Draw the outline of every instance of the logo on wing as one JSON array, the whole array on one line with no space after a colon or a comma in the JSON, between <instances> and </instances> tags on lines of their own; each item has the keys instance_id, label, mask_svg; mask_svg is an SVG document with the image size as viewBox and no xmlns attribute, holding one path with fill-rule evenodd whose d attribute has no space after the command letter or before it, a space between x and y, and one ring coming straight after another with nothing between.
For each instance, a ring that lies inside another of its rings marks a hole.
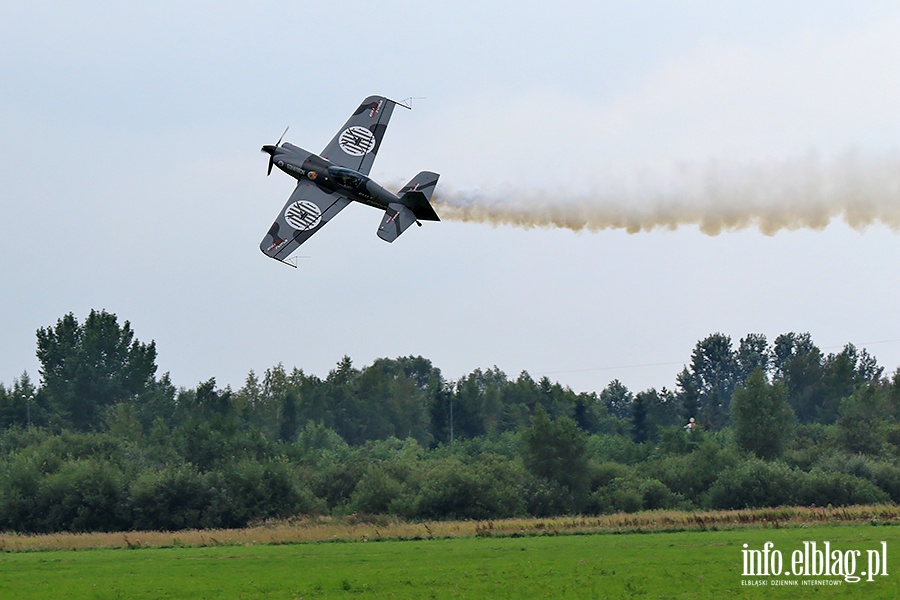
<instances>
[{"instance_id":1,"label":"logo on wing","mask_svg":"<svg viewBox=\"0 0 900 600\"><path fill-rule=\"evenodd\" d=\"M293 229L301 231L312 229L319 225L321 221L321 212L318 206L312 202L305 200L298 200L287 207L284 214L285 220Z\"/></svg>"},{"instance_id":2,"label":"logo on wing","mask_svg":"<svg viewBox=\"0 0 900 600\"><path fill-rule=\"evenodd\" d=\"M374 149L376 142L374 134L368 129L358 126L353 126L346 129L340 134L339 141L340 148L346 153L352 156L362 156L369 153Z\"/></svg>"}]
</instances>

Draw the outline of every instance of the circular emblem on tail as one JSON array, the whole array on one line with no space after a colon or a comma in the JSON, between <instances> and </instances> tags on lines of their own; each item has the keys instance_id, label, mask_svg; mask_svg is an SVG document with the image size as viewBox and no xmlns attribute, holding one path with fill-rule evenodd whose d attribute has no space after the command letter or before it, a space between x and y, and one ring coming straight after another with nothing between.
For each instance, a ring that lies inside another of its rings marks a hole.
<instances>
[{"instance_id":1,"label":"circular emblem on tail","mask_svg":"<svg viewBox=\"0 0 900 600\"><path fill-rule=\"evenodd\" d=\"M317 205L307 200L298 200L287 207L284 213L285 220L290 226L296 230L302 231L312 229L319 225L321 221L321 211Z\"/></svg>"},{"instance_id":2,"label":"circular emblem on tail","mask_svg":"<svg viewBox=\"0 0 900 600\"><path fill-rule=\"evenodd\" d=\"M352 156L362 156L369 153L374 149L376 141L373 133L368 129L358 126L353 126L346 129L340 134L339 141L340 148L346 153Z\"/></svg>"}]
</instances>

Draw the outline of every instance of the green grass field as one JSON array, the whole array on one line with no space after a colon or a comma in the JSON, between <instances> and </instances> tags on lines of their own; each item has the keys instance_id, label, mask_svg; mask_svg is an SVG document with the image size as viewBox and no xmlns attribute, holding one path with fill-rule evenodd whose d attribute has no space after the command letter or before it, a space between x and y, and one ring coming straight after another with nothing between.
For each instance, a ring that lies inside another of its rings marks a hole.
<instances>
[{"instance_id":1,"label":"green grass field","mask_svg":"<svg viewBox=\"0 0 900 600\"><path fill-rule=\"evenodd\" d=\"M616 598L831 597L900 598L900 526L845 525L769 529L633 534L557 535L521 537L478 537L403 541L312 543L297 544L12 552L0 553L0 598L306 598ZM795 587L774 586L776 580L813 578L742 578L742 544L758 549L769 540L783 553L789 566L791 552L802 547L802 541L830 542L833 549L863 551L856 572L866 569L866 550L888 545L888 576L867 582ZM741 585L744 579L766 580L769 585L760 588Z\"/></svg>"}]
</instances>

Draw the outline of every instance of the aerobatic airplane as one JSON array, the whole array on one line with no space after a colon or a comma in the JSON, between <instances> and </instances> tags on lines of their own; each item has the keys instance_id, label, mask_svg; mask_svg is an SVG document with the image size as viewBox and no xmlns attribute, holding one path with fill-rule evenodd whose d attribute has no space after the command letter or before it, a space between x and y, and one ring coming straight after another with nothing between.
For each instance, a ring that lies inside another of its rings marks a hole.
<instances>
[{"instance_id":1,"label":"aerobatic airplane","mask_svg":"<svg viewBox=\"0 0 900 600\"><path fill-rule=\"evenodd\" d=\"M259 246L265 255L295 267L286 260L290 254L351 202L356 201L386 211L376 234L386 242L392 242L413 223L421 226L421 220L440 221L430 202L439 174L426 171L419 173L396 194L388 191L368 177L396 102L380 96L366 98L319 156L287 142L263 146L261 150L270 155L267 174L271 174L273 164L297 180L297 186Z\"/></svg>"}]
</instances>

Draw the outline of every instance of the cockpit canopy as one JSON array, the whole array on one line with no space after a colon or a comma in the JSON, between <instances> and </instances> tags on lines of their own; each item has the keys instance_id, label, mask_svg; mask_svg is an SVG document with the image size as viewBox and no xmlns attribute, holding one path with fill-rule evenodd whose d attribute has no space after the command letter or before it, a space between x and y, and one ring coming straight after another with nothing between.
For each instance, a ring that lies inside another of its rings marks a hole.
<instances>
[{"instance_id":1,"label":"cockpit canopy","mask_svg":"<svg viewBox=\"0 0 900 600\"><path fill-rule=\"evenodd\" d=\"M360 173L349 168L337 166L331 166L327 168L329 178L336 183L341 186L348 189L355 189L365 181L366 177Z\"/></svg>"}]
</instances>

